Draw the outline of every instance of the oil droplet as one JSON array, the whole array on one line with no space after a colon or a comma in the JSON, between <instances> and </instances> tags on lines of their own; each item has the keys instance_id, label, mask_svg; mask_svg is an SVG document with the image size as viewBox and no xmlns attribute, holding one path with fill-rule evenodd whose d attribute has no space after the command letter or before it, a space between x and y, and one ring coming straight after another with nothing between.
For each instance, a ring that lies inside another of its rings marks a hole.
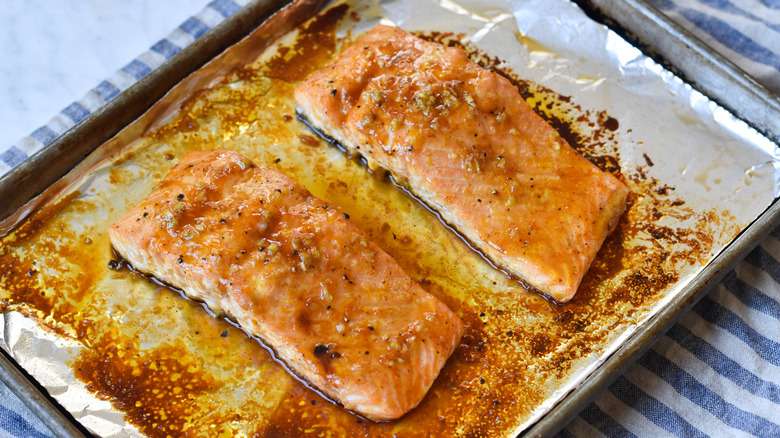
<instances>
[{"instance_id":1,"label":"oil droplet","mask_svg":"<svg viewBox=\"0 0 780 438\"><path fill-rule=\"evenodd\" d=\"M561 57L555 51L535 40L518 32L515 33L515 34L519 42L525 46L531 53L537 53L550 56Z\"/></svg>"}]
</instances>

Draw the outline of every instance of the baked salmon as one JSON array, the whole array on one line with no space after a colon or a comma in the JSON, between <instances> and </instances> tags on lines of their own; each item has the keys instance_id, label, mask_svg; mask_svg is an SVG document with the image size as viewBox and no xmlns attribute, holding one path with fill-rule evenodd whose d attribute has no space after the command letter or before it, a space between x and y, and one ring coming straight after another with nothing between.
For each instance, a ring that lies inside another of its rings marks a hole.
<instances>
[{"instance_id":1,"label":"baked salmon","mask_svg":"<svg viewBox=\"0 0 780 438\"><path fill-rule=\"evenodd\" d=\"M615 177L600 170L571 147L560 134L532 110L509 80L470 61L464 51L424 40L395 27L380 25L354 42L326 67L314 73L294 91L301 115L316 129L338 141L343 147L364 157L370 168L384 168L497 265L560 303L571 299L605 239L617 223L625 207L628 188Z\"/></svg>"},{"instance_id":2,"label":"baked salmon","mask_svg":"<svg viewBox=\"0 0 780 438\"><path fill-rule=\"evenodd\" d=\"M135 268L182 290L188 297L205 302L212 311L232 318L246 331L270 346L292 371L344 407L375 420L396 419L420 403L463 334L463 323L450 309L402 271L396 262L350 222L348 215L318 199L287 176L273 170L259 168L235 151L190 152L174 167L150 195L116 221L108 231L115 250Z\"/></svg>"}]
</instances>

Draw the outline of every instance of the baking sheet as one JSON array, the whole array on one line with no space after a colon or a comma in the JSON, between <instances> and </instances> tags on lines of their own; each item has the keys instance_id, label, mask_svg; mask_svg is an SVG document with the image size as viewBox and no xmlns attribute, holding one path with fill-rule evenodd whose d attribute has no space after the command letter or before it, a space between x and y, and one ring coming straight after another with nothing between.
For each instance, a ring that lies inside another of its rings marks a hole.
<instances>
[{"instance_id":1,"label":"baking sheet","mask_svg":"<svg viewBox=\"0 0 780 438\"><path fill-rule=\"evenodd\" d=\"M596 20L604 23L689 83L722 106L749 123L768 138L776 143L780 141L780 120L777 116L780 111L780 96L758 82L726 57L713 50L684 27L672 20L646 0L626 0L618 2L610 0L578 0L579 4Z\"/></svg>"},{"instance_id":2,"label":"baking sheet","mask_svg":"<svg viewBox=\"0 0 780 438\"><path fill-rule=\"evenodd\" d=\"M569 2L395 2L351 4L340 21L333 12L317 22L318 38L331 36L328 23L338 24L337 47L378 22L391 23L445 42L455 38L478 58L516 77L525 98L572 140L576 148L606 169L623 175L635 194L634 202L573 303L556 307L497 273L430 214L389 184L319 140L295 119L290 93L302 74L278 66L304 63L300 53L268 51L247 69L231 73L235 60L252 52L245 45L205 69L144 121L148 133L138 140L126 134L100 150L97 155L125 148L89 171L65 193L49 219L28 223L3 241L3 265L16 264L3 279L3 294L7 294L3 345L81 422L101 435L119 436L141 432L152 435L179 430L197 431L192 418L197 413L224 433L251 432L272 433L366 431L370 433L514 435L538 419L688 285L709 261L772 202L778 192L776 146L646 58L614 34L589 20ZM246 154L259 164L276 167L297 178L315 194L345 210L415 278L454 309L473 328L422 406L398 423L372 424L343 412L289 377L257 343L229 324L214 319L198 305L125 269L106 269L113 260L103 230L130 205L143 197L185 150L228 146ZM300 43L312 31L282 39L280 47L295 47L311 56ZM174 383L183 377L202 384L189 392ZM204 84L212 89L175 111ZM55 359L41 365L41 347ZM174 372L155 372L160 360ZM34 300L23 291L41 292L43 298ZM42 331L23 314L49 327ZM152 403L162 391L166 404Z\"/></svg>"}]
</instances>

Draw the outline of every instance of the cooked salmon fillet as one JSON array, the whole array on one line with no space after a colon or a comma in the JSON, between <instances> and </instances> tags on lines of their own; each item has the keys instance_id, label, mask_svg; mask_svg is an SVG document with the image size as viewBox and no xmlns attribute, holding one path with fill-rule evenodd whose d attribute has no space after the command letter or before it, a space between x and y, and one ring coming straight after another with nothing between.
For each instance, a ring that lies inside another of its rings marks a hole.
<instances>
[{"instance_id":1,"label":"cooked salmon fillet","mask_svg":"<svg viewBox=\"0 0 780 438\"><path fill-rule=\"evenodd\" d=\"M463 324L451 310L403 272L396 262L335 208L324 203L288 177L273 170L259 168L235 151L190 152L174 167L150 195L116 221L108 231L115 250L135 268L182 290L187 296L205 302L213 311L233 318L241 327L269 345L293 372L348 409L375 420L396 419L419 404L462 336Z\"/></svg>"},{"instance_id":2,"label":"cooked salmon fillet","mask_svg":"<svg viewBox=\"0 0 780 438\"><path fill-rule=\"evenodd\" d=\"M604 173L574 150L548 123L532 111L509 80L470 61L462 50L422 40L398 28L380 25L354 42L328 66L309 77L295 92L300 113L317 129L365 158L370 168L384 168L430 207L496 264L561 303L571 299L608 233L614 228L625 207L628 188L614 176Z\"/></svg>"}]
</instances>

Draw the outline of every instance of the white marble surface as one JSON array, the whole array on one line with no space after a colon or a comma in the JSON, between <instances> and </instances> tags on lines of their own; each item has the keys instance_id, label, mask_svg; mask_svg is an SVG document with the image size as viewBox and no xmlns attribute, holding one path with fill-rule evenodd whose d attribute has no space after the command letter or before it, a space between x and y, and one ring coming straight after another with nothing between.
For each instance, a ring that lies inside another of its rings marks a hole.
<instances>
[{"instance_id":1,"label":"white marble surface","mask_svg":"<svg viewBox=\"0 0 780 438\"><path fill-rule=\"evenodd\" d=\"M0 7L0 146L8 146L47 122L68 104L81 98L91 89L163 38L188 18L200 12L211 0L5 0Z\"/></svg>"}]
</instances>

